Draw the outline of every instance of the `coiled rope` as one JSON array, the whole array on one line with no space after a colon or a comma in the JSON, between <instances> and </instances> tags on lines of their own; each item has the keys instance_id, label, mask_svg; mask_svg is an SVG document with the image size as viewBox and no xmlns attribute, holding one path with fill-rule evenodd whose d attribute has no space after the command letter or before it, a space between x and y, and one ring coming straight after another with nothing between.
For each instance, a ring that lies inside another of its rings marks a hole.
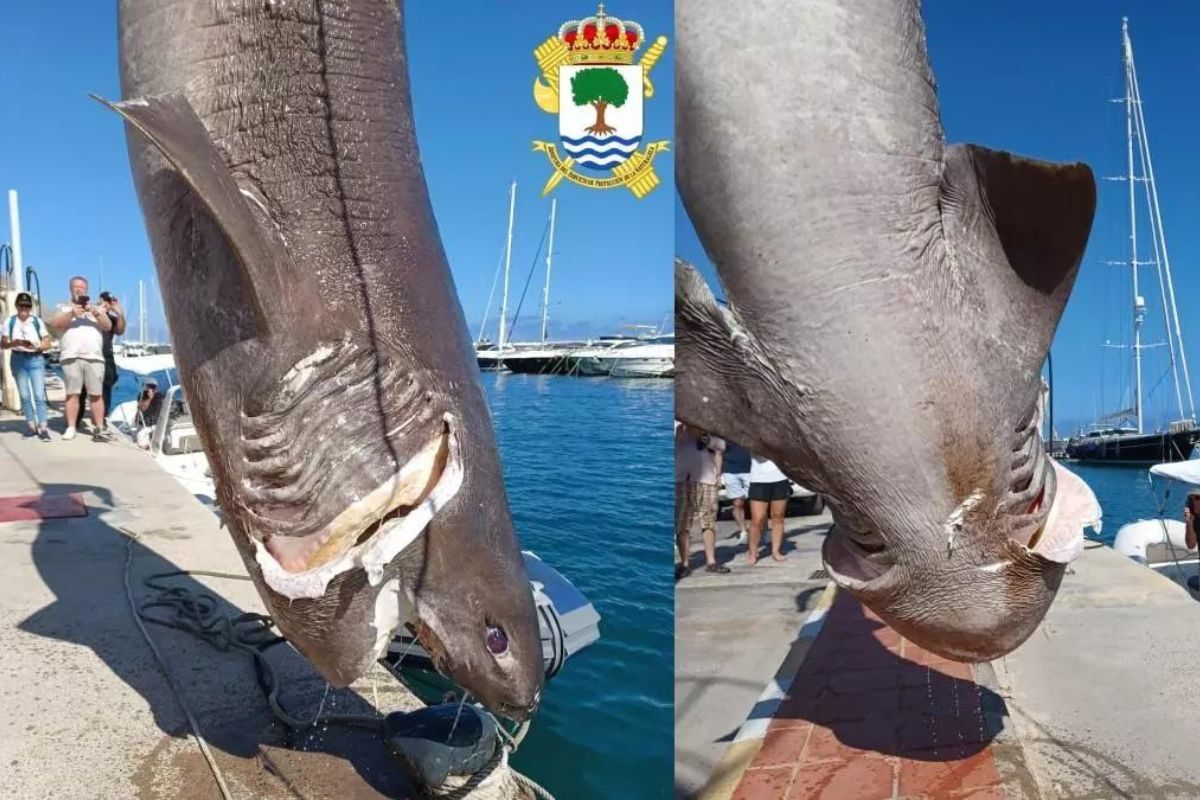
<instances>
[{"instance_id":1,"label":"coiled rope","mask_svg":"<svg viewBox=\"0 0 1200 800\"><path fill-rule=\"evenodd\" d=\"M159 594L139 605L134 598L131 580L133 545L140 537L129 529L119 528L128 540L123 579L126 596L132 615L185 715L194 737L212 773L224 800L234 800L231 792L181 688L154 641L143 621L191 633L221 651L239 650L251 656L260 686L274 715L292 729L301 730L329 723L359 727L384 732L383 716L339 714L322 715L327 694L311 720L303 720L285 710L278 697L281 686L275 668L265 656L268 649L287 640L273 632L274 620L266 615L248 612L233 616L218 613L219 601L212 595L162 583L166 578L182 576L202 576L249 582L250 577L219 572L182 570L154 574L144 579L143 584ZM555 800L548 790L511 767L508 761L526 735L530 723L524 722L512 735L491 715L504 742L483 769L471 776L452 776L434 793L457 800L507 800L522 795L540 800ZM167 609L166 615L148 613L153 609Z\"/></svg>"}]
</instances>

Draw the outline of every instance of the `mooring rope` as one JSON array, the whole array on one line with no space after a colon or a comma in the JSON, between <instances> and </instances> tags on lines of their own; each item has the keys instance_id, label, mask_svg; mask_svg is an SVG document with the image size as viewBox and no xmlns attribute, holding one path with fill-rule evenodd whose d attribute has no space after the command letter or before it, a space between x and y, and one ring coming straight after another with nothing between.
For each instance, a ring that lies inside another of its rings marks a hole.
<instances>
[{"instance_id":1,"label":"mooring rope","mask_svg":"<svg viewBox=\"0 0 1200 800\"><path fill-rule=\"evenodd\" d=\"M282 685L274 666L265 656L266 650L287 640L271 632L275 622L270 616L248 612L233 616L218 613L219 603L213 595L162 584L163 579L180 576L203 576L249 582L248 576L217 572L181 570L150 575L142 580L145 586L157 592L157 596L138 604L133 597L131 574L134 542L140 538L136 533L120 527L127 540L124 580L126 596L134 620L154 655L188 721L190 727L224 800L234 799L180 687L143 621L191 633L220 651L240 650L252 657L258 680L273 714L294 730L308 729L318 724L343 724L383 732L384 718L377 716L341 714L322 715L328 692L311 720L302 720L286 711L278 697ZM502 740L493 758L473 776L448 779L435 793L458 800L509 800L522 794L542 800L555 800L549 792L534 781L511 767L507 759L519 746L529 728L528 720L510 734L491 713L484 710L493 720ZM164 617L148 613L149 609L168 609L170 613Z\"/></svg>"}]
</instances>

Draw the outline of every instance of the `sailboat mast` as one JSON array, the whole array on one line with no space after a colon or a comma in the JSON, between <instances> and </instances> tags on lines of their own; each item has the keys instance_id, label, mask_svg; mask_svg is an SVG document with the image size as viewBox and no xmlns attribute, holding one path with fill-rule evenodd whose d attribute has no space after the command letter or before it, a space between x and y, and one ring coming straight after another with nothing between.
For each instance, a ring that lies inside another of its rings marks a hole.
<instances>
[{"instance_id":1,"label":"sailboat mast","mask_svg":"<svg viewBox=\"0 0 1200 800\"><path fill-rule=\"evenodd\" d=\"M498 345L499 351L503 351L507 340L506 330L511 260L512 238L515 209L515 202L517 185L514 179L510 188L510 201L505 254L504 278L501 313L499 322Z\"/></svg>"},{"instance_id":2,"label":"sailboat mast","mask_svg":"<svg viewBox=\"0 0 1200 800\"><path fill-rule=\"evenodd\" d=\"M546 257L546 276L543 295L543 307L541 331L541 340L544 345L547 339L547 329L550 280L551 276L556 212L556 199L552 199L549 234L549 242Z\"/></svg>"},{"instance_id":3,"label":"sailboat mast","mask_svg":"<svg viewBox=\"0 0 1200 800\"><path fill-rule=\"evenodd\" d=\"M1130 227L1131 258L1130 263L1132 272L1134 304L1134 342L1133 347L1136 384L1135 404L1138 434L1144 433L1142 393L1142 375L1141 332L1145 310L1144 301L1139 292L1135 183L1133 144L1133 108L1132 49L1128 31L1128 19L1122 17L1122 28L1125 74L1125 95L1127 134L1127 151Z\"/></svg>"},{"instance_id":4,"label":"sailboat mast","mask_svg":"<svg viewBox=\"0 0 1200 800\"><path fill-rule=\"evenodd\" d=\"M139 344L144 346L146 342L145 288L144 281L140 279L138 283L139 289Z\"/></svg>"},{"instance_id":5,"label":"sailboat mast","mask_svg":"<svg viewBox=\"0 0 1200 800\"><path fill-rule=\"evenodd\" d=\"M1132 48L1130 43L1129 54L1131 81L1134 92L1134 105L1140 143L1147 199L1153 226L1156 232L1156 260L1161 262L1160 281L1164 279L1164 312L1167 316L1166 324L1176 393L1181 418L1185 417L1196 420L1195 405L1190 380L1190 376L1176 302L1172 275L1160 208L1145 119L1135 65L1132 56ZM1188 405L1185 412L1175 360L1175 349L1178 345L1178 362L1182 369ZM1172 327L1175 338L1172 342Z\"/></svg>"}]
</instances>

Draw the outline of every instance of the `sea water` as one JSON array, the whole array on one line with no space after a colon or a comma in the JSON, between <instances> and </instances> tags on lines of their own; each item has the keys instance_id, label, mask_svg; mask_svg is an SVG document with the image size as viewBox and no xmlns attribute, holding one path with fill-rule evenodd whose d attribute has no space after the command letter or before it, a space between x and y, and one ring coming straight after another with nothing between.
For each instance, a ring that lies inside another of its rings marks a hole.
<instances>
[{"instance_id":1,"label":"sea water","mask_svg":"<svg viewBox=\"0 0 1200 800\"><path fill-rule=\"evenodd\" d=\"M1111 545L1121 525L1143 519L1153 519L1163 515L1169 519L1182 520L1182 511L1185 493L1176 485L1164 499L1167 482L1157 478L1152 486L1148 467L1116 466L1103 466L1067 463L1063 465L1079 475L1094 492L1100 504L1102 513L1102 531L1097 537L1090 529L1087 534Z\"/></svg>"},{"instance_id":2,"label":"sea water","mask_svg":"<svg viewBox=\"0 0 1200 800\"><path fill-rule=\"evenodd\" d=\"M513 764L562 800L666 798L673 788L673 568L671 534L673 523L673 381L484 373L482 378L498 439L508 497L522 549L531 550L580 589L601 614L599 641L569 660L544 689L542 703ZM121 372L113 393L113 405L136 398L141 381L133 373ZM173 374L156 376L162 389L178 378Z\"/></svg>"},{"instance_id":3,"label":"sea water","mask_svg":"<svg viewBox=\"0 0 1200 800\"><path fill-rule=\"evenodd\" d=\"M484 381L499 442L509 499L522 548L531 550L583 591L601 615L600 640L567 662L560 673L547 684L541 706L513 764L559 797L579 800L669 798L673 785L673 590L671 536L673 513L673 381L519 375L489 372Z\"/></svg>"}]
</instances>

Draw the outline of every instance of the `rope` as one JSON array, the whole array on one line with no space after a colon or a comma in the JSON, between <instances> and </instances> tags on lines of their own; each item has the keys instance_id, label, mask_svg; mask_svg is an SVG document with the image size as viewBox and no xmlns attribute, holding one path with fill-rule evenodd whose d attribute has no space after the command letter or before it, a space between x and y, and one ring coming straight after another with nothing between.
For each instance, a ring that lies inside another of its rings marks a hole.
<instances>
[{"instance_id":1,"label":"rope","mask_svg":"<svg viewBox=\"0 0 1200 800\"><path fill-rule=\"evenodd\" d=\"M270 616L249 612L233 616L218 613L219 603L213 595L163 583L164 579L180 576L204 576L249 582L248 576L201 570L181 570L153 574L143 579L143 584L159 594L139 605L134 600L130 578L134 541L139 538L134 532L121 528L127 539L124 581L127 600L135 621L157 660L187 718L192 731L225 800L233 800L229 789L182 691L145 626L143 621L191 633L222 652L237 650L251 655L259 684L274 715L291 728L300 730L331 723L365 728L382 733L384 720L377 716L339 714L321 715L329 692L323 698L312 720L301 720L287 711L279 700L280 683L276 670L264 654L269 648L287 641L272 631L275 623ZM497 730L504 741L493 758L483 769L469 777L454 776L436 790L441 796L474 800L504 800L523 795L545 800L555 800L550 793L531 779L511 768L507 757L516 751L528 731L529 722L522 723L511 735L492 714ZM152 609L167 609L165 617L147 613Z\"/></svg>"},{"instance_id":2,"label":"rope","mask_svg":"<svg viewBox=\"0 0 1200 800\"><path fill-rule=\"evenodd\" d=\"M520 298L515 311L512 322L508 327L510 337L519 318L522 306L534 272L537 266L538 261L542 248L545 243L547 234L549 227L549 220L543 230L542 236L537 249Z\"/></svg>"},{"instance_id":3,"label":"rope","mask_svg":"<svg viewBox=\"0 0 1200 800\"><path fill-rule=\"evenodd\" d=\"M133 543L137 536L125 530L130 537L127 541L127 550L124 568L124 582L126 595L134 620L154 655L175 696L187 719L193 734L216 782L224 800L232 800L232 795L201 731L199 725L185 699L183 693L144 624L136 607L129 578L133 552Z\"/></svg>"},{"instance_id":4,"label":"rope","mask_svg":"<svg viewBox=\"0 0 1200 800\"><path fill-rule=\"evenodd\" d=\"M538 800L555 800L544 787L512 768L508 760L511 749L506 745L497 748L497 752L485 766L473 775L466 778L451 777L433 792L434 796L454 800L509 800L515 797L534 798Z\"/></svg>"}]
</instances>

